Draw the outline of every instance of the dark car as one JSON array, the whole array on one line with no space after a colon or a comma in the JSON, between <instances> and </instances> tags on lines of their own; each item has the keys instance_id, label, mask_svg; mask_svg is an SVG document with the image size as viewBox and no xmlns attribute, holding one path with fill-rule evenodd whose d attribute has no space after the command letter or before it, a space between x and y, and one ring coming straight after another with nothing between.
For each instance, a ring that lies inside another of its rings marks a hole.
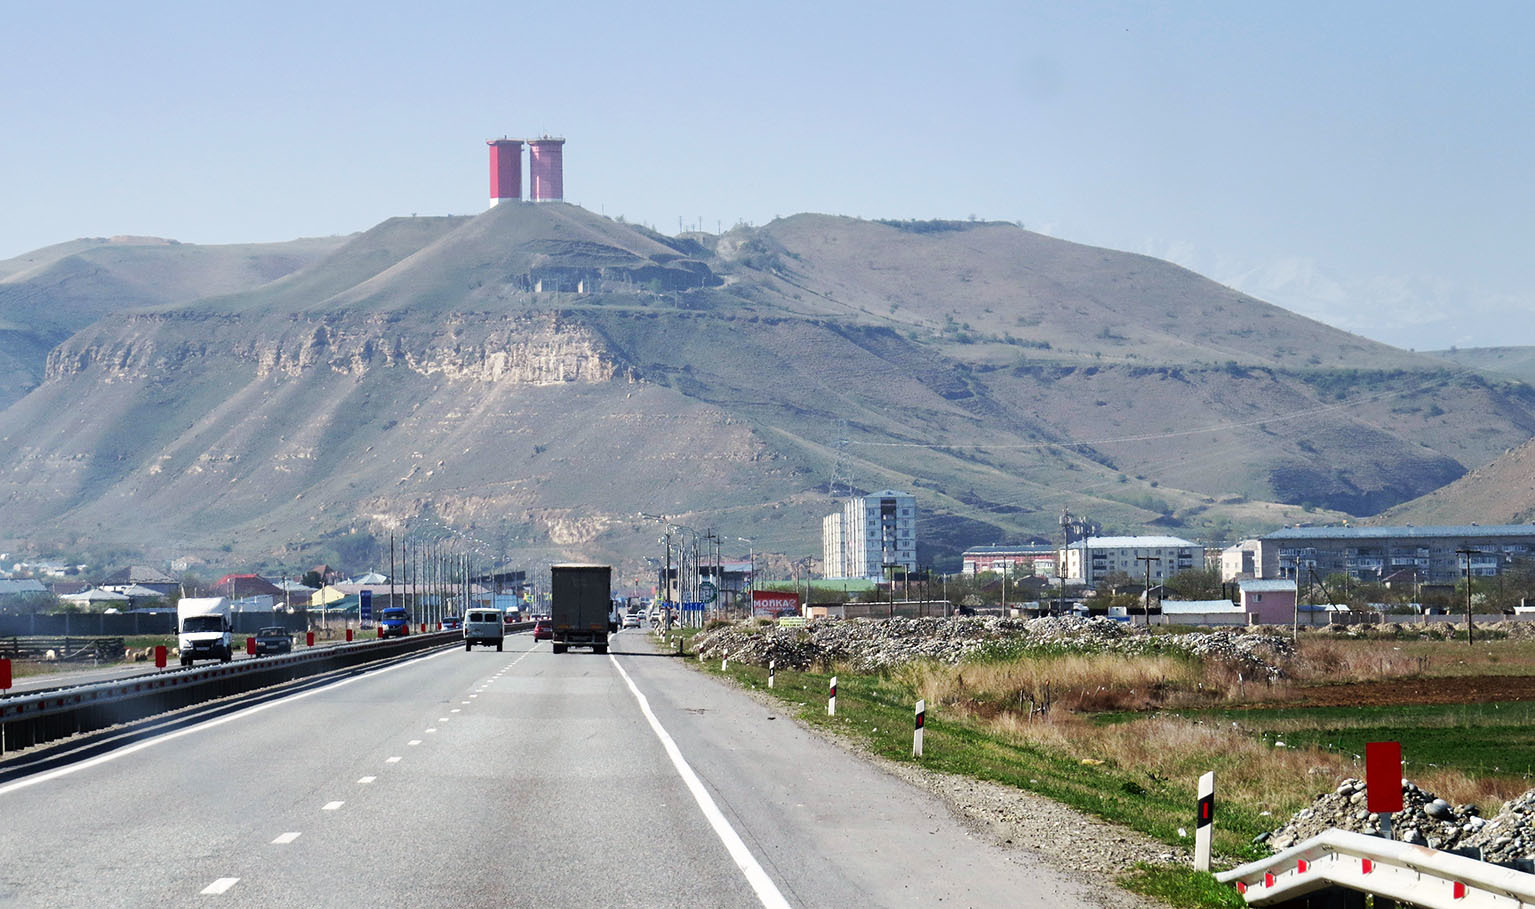
<instances>
[{"instance_id":1,"label":"dark car","mask_svg":"<svg viewBox=\"0 0 1535 909\"><path fill-rule=\"evenodd\" d=\"M410 619L405 609L400 607L385 608L380 614L379 625L379 634L380 638L403 637L409 634Z\"/></svg>"},{"instance_id":2,"label":"dark car","mask_svg":"<svg viewBox=\"0 0 1535 909\"><path fill-rule=\"evenodd\" d=\"M273 654L288 653L292 651L292 638L286 629L277 626L260 628L255 637L255 654L259 656Z\"/></svg>"},{"instance_id":3,"label":"dark car","mask_svg":"<svg viewBox=\"0 0 1535 909\"><path fill-rule=\"evenodd\" d=\"M552 621L545 619L539 619L535 624L533 631L533 637L535 641L543 639L552 639Z\"/></svg>"}]
</instances>

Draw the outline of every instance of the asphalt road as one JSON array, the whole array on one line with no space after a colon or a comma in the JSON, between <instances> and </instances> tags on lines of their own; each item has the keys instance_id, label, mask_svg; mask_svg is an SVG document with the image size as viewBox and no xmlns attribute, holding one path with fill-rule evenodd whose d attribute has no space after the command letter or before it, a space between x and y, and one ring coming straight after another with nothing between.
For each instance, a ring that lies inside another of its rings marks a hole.
<instances>
[{"instance_id":1,"label":"asphalt road","mask_svg":"<svg viewBox=\"0 0 1535 909\"><path fill-rule=\"evenodd\" d=\"M642 635L630 631L617 637L612 658L579 651L557 655L525 634L508 637L506 651L449 649L170 733L55 771L0 784L0 904L22 906L138 906L152 904L459 906L1095 906L1092 890L1014 852L1005 852L968 833L937 800L825 742L763 705L655 650Z\"/></svg>"}]
</instances>

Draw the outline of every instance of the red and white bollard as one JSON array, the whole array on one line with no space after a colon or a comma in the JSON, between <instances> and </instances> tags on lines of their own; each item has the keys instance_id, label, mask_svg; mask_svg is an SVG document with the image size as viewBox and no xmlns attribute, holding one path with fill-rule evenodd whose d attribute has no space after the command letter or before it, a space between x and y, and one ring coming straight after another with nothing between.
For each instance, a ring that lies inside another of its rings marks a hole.
<instances>
[{"instance_id":1,"label":"red and white bollard","mask_svg":"<svg viewBox=\"0 0 1535 909\"><path fill-rule=\"evenodd\" d=\"M354 638L354 633L352 628L348 627L345 633L345 639L348 643L352 642Z\"/></svg>"},{"instance_id":2,"label":"red and white bollard","mask_svg":"<svg viewBox=\"0 0 1535 909\"><path fill-rule=\"evenodd\" d=\"M0 690L7 690L12 687L13 682L12 677L12 668L10 658L0 658Z\"/></svg>"},{"instance_id":3,"label":"red and white bollard","mask_svg":"<svg viewBox=\"0 0 1535 909\"><path fill-rule=\"evenodd\" d=\"M767 682L768 688L773 688L775 683L775 676L776 660L770 660L769 665L769 670Z\"/></svg>"},{"instance_id":4,"label":"red and white bollard","mask_svg":"<svg viewBox=\"0 0 1535 909\"><path fill-rule=\"evenodd\" d=\"M835 716L836 712L837 688L838 678L834 676L830 678L829 688L828 711L828 716Z\"/></svg>"},{"instance_id":5,"label":"red and white bollard","mask_svg":"<svg viewBox=\"0 0 1535 909\"><path fill-rule=\"evenodd\" d=\"M1194 867L1196 871L1210 872L1211 868L1211 844L1213 832L1214 792L1214 771L1210 771L1200 777L1198 785L1198 798L1196 816L1195 847Z\"/></svg>"},{"instance_id":6,"label":"red and white bollard","mask_svg":"<svg viewBox=\"0 0 1535 909\"><path fill-rule=\"evenodd\" d=\"M167 663L167 648L163 645L157 645L154 650L155 664L157 668L162 669L166 667Z\"/></svg>"},{"instance_id":7,"label":"red and white bollard","mask_svg":"<svg viewBox=\"0 0 1535 909\"><path fill-rule=\"evenodd\" d=\"M245 648L247 656L254 656L255 654L256 646L255 648L256 641L255 637L247 636L245 643Z\"/></svg>"},{"instance_id":8,"label":"red and white bollard","mask_svg":"<svg viewBox=\"0 0 1535 909\"><path fill-rule=\"evenodd\" d=\"M315 642L315 633L309 630L306 634L306 647L313 647Z\"/></svg>"},{"instance_id":9,"label":"red and white bollard","mask_svg":"<svg viewBox=\"0 0 1535 909\"><path fill-rule=\"evenodd\" d=\"M918 758L923 757L923 744L925 720L925 699L916 701L914 724L913 757Z\"/></svg>"}]
</instances>

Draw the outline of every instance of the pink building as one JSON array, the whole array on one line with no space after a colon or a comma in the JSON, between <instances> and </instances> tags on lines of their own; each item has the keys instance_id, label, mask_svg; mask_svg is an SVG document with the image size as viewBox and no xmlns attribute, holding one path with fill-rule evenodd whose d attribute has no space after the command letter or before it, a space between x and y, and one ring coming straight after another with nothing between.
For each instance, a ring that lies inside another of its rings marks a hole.
<instances>
[{"instance_id":1,"label":"pink building","mask_svg":"<svg viewBox=\"0 0 1535 909\"><path fill-rule=\"evenodd\" d=\"M520 201L522 196L521 182L523 141L519 139L488 140L490 157L489 162L490 204L495 205L502 201Z\"/></svg>"},{"instance_id":2,"label":"pink building","mask_svg":"<svg viewBox=\"0 0 1535 909\"><path fill-rule=\"evenodd\" d=\"M1294 622L1298 592L1296 581L1287 579L1239 580L1240 604L1250 623L1269 625L1290 624Z\"/></svg>"},{"instance_id":3,"label":"pink building","mask_svg":"<svg viewBox=\"0 0 1535 909\"><path fill-rule=\"evenodd\" d=\"M563 138L545 137L527 140L529 151L529 168L530 200L535 202L544 201L559 201L563 199L563 172L562 147L565 142Z\"/></svg>"}]
</instances>

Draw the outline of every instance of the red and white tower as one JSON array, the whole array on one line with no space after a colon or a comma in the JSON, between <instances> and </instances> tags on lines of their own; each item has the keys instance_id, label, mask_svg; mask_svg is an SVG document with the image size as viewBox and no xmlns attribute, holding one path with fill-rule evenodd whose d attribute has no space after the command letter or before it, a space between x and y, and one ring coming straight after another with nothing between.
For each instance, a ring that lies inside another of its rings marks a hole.
<instances>
[{"instance_id":1,"label":"red and white tower","mask_svg":"<svg viewBox=\"0 0 1535 909\"><path fill-rule=\"evenodd\" d=\"M490 205L494 206L502 201L521 201L522 149L523 139L488 140L489 152Z\"/></svg>"},{"instance_id":2,"label":"red and white tower","mask_svg":"<svg viewBox=\"0 0 1535 909\"><path fill-rule=\"evenodd\" d=\"M563 200L563 173L562 150L565 139L546 137L527 140L530 155L529 168L530 198L532 202Z\"/></svg>"}]
</instances>

